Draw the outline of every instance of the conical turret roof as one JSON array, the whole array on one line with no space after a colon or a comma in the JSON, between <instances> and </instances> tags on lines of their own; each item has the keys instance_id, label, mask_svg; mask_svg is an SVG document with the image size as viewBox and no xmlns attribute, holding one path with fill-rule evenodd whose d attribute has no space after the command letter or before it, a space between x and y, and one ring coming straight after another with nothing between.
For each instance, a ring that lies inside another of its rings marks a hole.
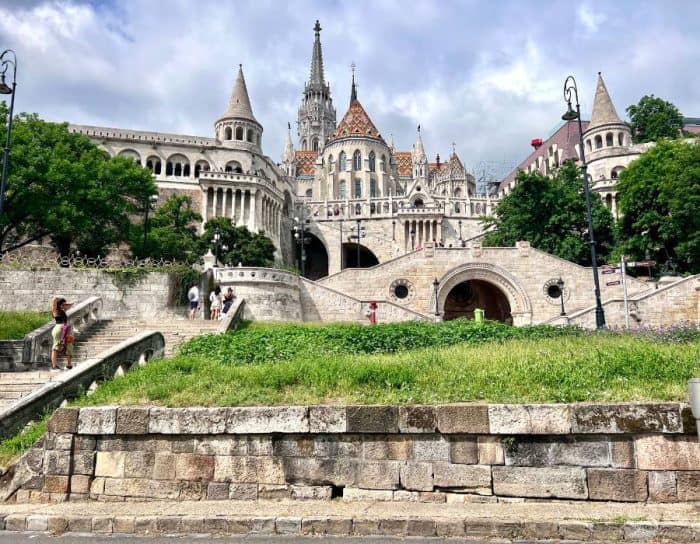
<instances>
[{"instance_id":1,"label":"conical turret roof","mask_svg":"<svg viewBox=\"0 0 700 544\"><path fill-rule=\"evenodd\" d=\"M253 113L242 69L242 65L239 65L239 70L226 111L222 117L232 117L246 119L259 124Z\"/></svg>"},{"instance_id":2,"label":"conical turret roof","mask_svg":"<svg viewBox=\"0 0 700 544\"><path fill-rule=\"evenodd\" d=\"M345 137L356 137L360 136L377 140L385 143L383 138L365 110L357 98L357 94L353 74L350 106L335 130L331 136L330 141L336 140Z\"/></svg>"},{"instance_id":3,"label":"conical turret roof","mask_svg":"<svg viewBox=\"0 0 700 544\"><path fill-rule=\"evenodd\" d=\"M283 162L290 163L294 161L295 156L294 149L291 136L291 128L288 122L288 130L283 157Z\"/></svg>"},{"instance_id":4,"label":"conical turret roof","mask_svg":"<svg viewBox=\"0 0 700 544\"><path fill-rule=\"evenodd\" d=\"M608 92L600 72L598 74L597 86L593 106L590 123L587 130L590 130L599 126L609 124L621 124L622 122L617 113Z\"/></svg>"},{"instance_id":5,"label":"conical turret roof","mask_svg":"<svg viewBox=\"0 0 700 544\"><path fill-rule=\"evenodd\" d=\"M313 48L311 64L309 85L313 87L322 87L325 85L322 52L320 37L321 26L317 19L314 27L315 37Z\"/></svg>"},{"instance_id":6,"label":"conical turret roof","mask_svg":"<svg viewBox=\"0 0 700 544\"><path fill-rule=\"evenodd\" d=\"M427 162L427 158L425 153L420 130L420 125L418 125L417 132L417 140L414 146L413 155L414 161L417 163L423 163Z\"/></svg>"}]
</instances>

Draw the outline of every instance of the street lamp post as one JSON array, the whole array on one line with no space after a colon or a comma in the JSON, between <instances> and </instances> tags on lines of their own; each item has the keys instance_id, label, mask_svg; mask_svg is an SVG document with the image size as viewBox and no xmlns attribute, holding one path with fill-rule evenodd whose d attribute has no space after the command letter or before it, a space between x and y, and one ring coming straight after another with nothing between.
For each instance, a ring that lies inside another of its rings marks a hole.
<instances>
[{"instance_id":1,"label":"street lamp post","mask_svg":"<svg viewBox=\"0 0 700 544\"><path fill-rule=\"evenodd\" d=\"M219 230L217 227L214 234L213 241L215 245L215 267L219 268L218 267L219 245L221 239L221 235Z\"/></svg>"},{"instance_id":2,"label":"street lamp post","mask_svg":"<svg viewBox=\"0 0 700 544\"><path fill-rule=\"evenodd\" d=\"M565 81L564 86L564 98L567 105L567 110L562 116L562 120L569 121L576 119L578 122L582 180L586 202L590 249L592 262L591 264L594 283L594 290L596 305L595 313L596 319L596 327L601 328L605 326L605 320L604 311L601 302L600 291L592 216L590 191L584 149L583 134L580 109L579 99L576 82L573 76L568 76ZM576 99L576 110L574 111L572 107L572 98Z\"/></svg>"},{"instance_id":3,"label":"street lamp post","mask_svg":"<svg viewBox=\"0 0 700 544\"><path fill-rule=\"evenodd\" d=\"M2 225L5 192L9 159L10 141L13 119L13 114L16 91L16 83L17 61L15 52L9 49L0 54L0 94L11 94L10 106L7 126L7 130L3 158L2 173L0 179L0 225ZM12 74L12 87L8 86L5 80L7 71L11 65L13 69Z\"/></svg>"},{"instance_id":4,"label":"street lamp post","mask_svg":"<svg viewBox=\"0 0 700 544\"><path fill-rule=\"evenodd\" d=\"M147 197L145 204L144 232L143 239L143 250L144 258L148 256L147 249L148 223L149 211L152 205L156 203L158 199L158 195L151 195Z\"/></svg>"},{"instance_id":5,"label":"street lamp post","mask_svg":"<svg viewBox=\"0 0 700 544\"><path fill-rule=\"evenodd\" d=\"M356 256L357 262L356 267L360 268L361 251L360 242L361 239L366 237L365 227L361 225L361 219L356 219L356 226L351 228L351 230L354 233L349 237L356 240Z\"/></svg>"},{"instance_id":6,"label":"street lamp post","mask_svg":"<svg viewBox=\"0 0 700 544\"><path fill-rule=\"evenodd\" d=\"M439 281L436 277L432 283L434 292L435 306L434 313L436 317L440 315L439 309L438 296Z\"/></svg>"},{"instance_id":7,"label":"street lamp post","mask_svg":"<svg viewBox=\"0 0 700 544\"><path fill-rule=\"evenodd\" d=\"M414 229L411 229L410 233L412 250L413 252L415 249L415 237L416 233Z\"/></svg>"},{"instance_id":8,"label":"street lamp post","mask_svg":"<svg viewBox=\"0 0 700 544\"><path fill-rule=\"evenodd\" d=\"M559 295L561 306L561 311L560 315L562 316L566 316L566 314L564 306L564 288L565 284L562 278L561 277L557 280L556 285L558 286L559 290Z\"/></svg>"},{"instance_id":9,"label":"street lamp post","mask_svg":"<svg viewBox=\"0 0 700 544\"><path fill-rule=\"evenodd\" d=\"M304 218L294 217L295 226L294 227L294 237L296 242L300 244L301 252L300 258L301 260L301 276L305 278L305 268L306 258L305 243L306 245L305 226L306 221Z\"/></svg>"}]
</instances>

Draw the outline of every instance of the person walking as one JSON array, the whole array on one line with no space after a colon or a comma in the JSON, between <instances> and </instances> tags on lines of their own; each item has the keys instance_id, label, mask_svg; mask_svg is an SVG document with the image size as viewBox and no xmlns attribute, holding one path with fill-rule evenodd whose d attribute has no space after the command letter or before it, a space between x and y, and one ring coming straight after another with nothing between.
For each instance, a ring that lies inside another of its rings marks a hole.
<instances>
[{"instance_id":1,"label":"person walking","mask_svg":"<svg viewBox=\"0 0 700 544\"><path fill-rule=\"evenodd\" d=\"M217 285L214 290L210 293L209 297L210 305L210 320L219 320L222 303L221 287Z\"/></svg>"},{"instance_id":2,"label":"person walking","mask_svg":"<svg viewBox=\"0 0 700 544\"><path fill-rule=\"evenodd\" d=\"M189 288L187 297L189 301L189 319L194 321L199 304L199 289L196 284Z\"/></svg>"},{"instance_id":3,"label":"person walking","mask_svg":"<svg viewBox=\"0 0 700 544\"><path fill-rule=\"evenodd\" d=\"M51 371L58 371L58 357L65 354L66 360L66 369L72 369L72 361L74 338L71 327L68 323L66 311L72 307L72 303L68 303L65 298L58 297L54 297L51 302L51 312L55 322L52 333Z\"/></svg>"}]
</instances>

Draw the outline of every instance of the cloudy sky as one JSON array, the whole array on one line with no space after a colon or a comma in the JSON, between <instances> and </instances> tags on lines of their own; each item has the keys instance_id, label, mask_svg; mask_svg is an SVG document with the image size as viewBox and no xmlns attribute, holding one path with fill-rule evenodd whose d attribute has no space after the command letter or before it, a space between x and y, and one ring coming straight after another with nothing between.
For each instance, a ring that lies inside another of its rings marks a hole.
<instances>
[{"instance_id":1,"label":"cloudy sky","mask_svg":"<svg viewBox=\"0 0 700 544\"><path fill-rule=\"evenodd\" d=\"M348 106L351 62L357 65L358 96L383 135L393 134L398 148L408 150L415 140L415 126L421 124L428 157L448 155L453 141L466 165L498 171L519 162L530 152L529 139L548 136L557 126L563 109L562 84L569 73L578 79L583 111L590 112L597 71L602 71L619 113L648 93L674 102L684 115L700 117L700 89L698 85L700 1L694 0L635 0L559 2L540 0L117 0L0 0L0 49L14 48L19 56L17 110L37 112L48 120L209 136L213 135L213 122L223 113L239 63L243 64L254 112L264 127L263 146L265 153L280 161L288 121L294 122L304 82L308 77L315 19L320 19L325 66L339 120Z\"/></svg>"}]
</instances>

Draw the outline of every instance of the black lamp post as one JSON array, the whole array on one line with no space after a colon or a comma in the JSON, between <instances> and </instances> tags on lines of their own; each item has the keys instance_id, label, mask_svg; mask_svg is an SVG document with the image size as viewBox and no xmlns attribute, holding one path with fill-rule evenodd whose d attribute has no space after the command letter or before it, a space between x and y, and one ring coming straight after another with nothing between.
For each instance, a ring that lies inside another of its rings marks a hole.
<instances>
[{"instance_id":1,"label":"black lamp post","mask_svg":"<svg viewBox=\"0 0 700 544\"><path fill-rule=\"evenodd\" d=\"M350 237L351 239L355 239L356 243L356 256L357 262L356 267L360 268L361 251L360 242L361 239L366 237L366 231L365 227L361 225L361 219L356 219L356 226L351 228L352 233Z\"/></svg>"},{"instance_id":2,"label":"black lamp post","mask_svg":"<svg viewBox=\"0 0 700 544\"><path fill-rule=\"evenodd\" d=\"M302 277L305 277L305 271L306 255L305 246L306 242L305 229L305 225L306 221L302 218L296 217L294 219L295 224L294 229L294 237L296 242L300 244L301 274Z\"/></svg>"},{"instance_id":3,"label":"black lamp post","mask_svg":"<svg viewBox=\"0 0 700 544\"><path fill-rule=\"evenodd\" d=\"M217 228L214 233L213 240L212 240L215 245L215 267L218 267L219 245L221 239L221 235L219 229Z\"/></svg>"},{"instance_id":4,"label":"black lamp post","mask_svg":"<svg viewBox=\"0 0 700 544\"><path fill-rule=\"evenodd\" d=\"M144 232L143 239L143 253L145 258L148 255L147 250L147 246L148 226L149 228L148 221L149 211L152 205L156 203L158 199L158 195L151 195L147 197L145 204Z\"/></svg>"},{"instance_id":5,"label":"black lamp post","mask_svg":"<svg viewBox=\"0 0 700 544\"><path fill-rule=\"evenodd\" d=\"M561 311L560 315L562 316L566 316L566 314L564 306L564 288L565 284L562 278L561 277L557 280L556 285L558 286L559 290L559 295L561 306Z\"/></svg>"},{"instance_id":6,"label":"black lamp post","mask_svg":"<svg viewBox=\"0 0 700 544\"><path fill-rule=\"evenodd\" d=\"M437 278L435 278L433 282L432 282L434 294L435 304L435 308L434 312L435 316L439 316L440 314L439 310L438 295L439 282Z\"/></svg>"},{"instance_id":7,"label":"black lamp post","mask_svg":"<svg viewBox=\"0 0 700 544\"><path fill-rule=\"evenodd\" d=\"M591 205L591 198L584 151L584 145L579 100L576 82L573 76L568 76L564 84L564 98L567 104L567 110L562 116L562 120L569 121L576 119L578 122L582 180L586 202L590 249L592 262L591 266L593 275L596 306L595 312L596 320L596 327L601 328L605 326L605 318L600 296L600 289L597 264ZM574 111L572 107L572 97L576 99L576 110Z\"/></svg>"},{"instance_id":8,"label":"black lamp post","mask_svg":"<svg viewBox=\"0 0 700 544\"><path fill-rule=\"evenodd\" d=\"M14 104L16 93L16 83L17 61L15 52L9 49L0 54L0 94L11 94L9 113L7 125L7 130L3 158L2 172L0 180L0 225L2 225L3 210L9 158L10 141L13 119ZM5 80L7 71L12 65L12 87L8 86Z\"/></svg>"}]
</instances>

